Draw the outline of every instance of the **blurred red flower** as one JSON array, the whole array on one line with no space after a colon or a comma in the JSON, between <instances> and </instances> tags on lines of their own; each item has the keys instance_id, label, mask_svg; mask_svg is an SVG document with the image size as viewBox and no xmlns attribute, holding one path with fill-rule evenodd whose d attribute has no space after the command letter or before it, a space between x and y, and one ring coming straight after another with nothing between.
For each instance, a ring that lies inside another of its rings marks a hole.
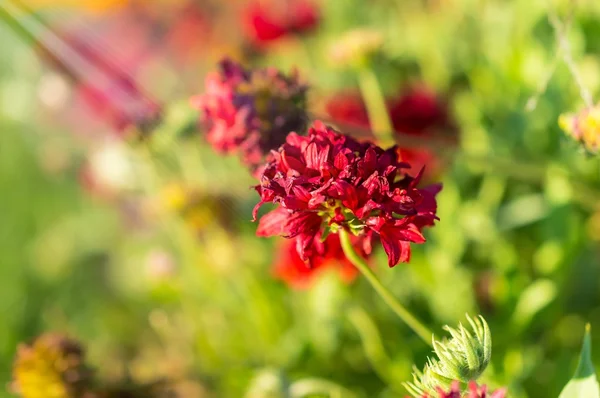
<instances>
[{"instance_id":1,"label":"blurred red flower","mask_svg":"<svg viewBox=\"0 0 600 398\"><path fill-rule=\"evenodd\" d=\"M411 165L398 160L397 146L385 150L370 143L361 143L317 121L309 130L308 137L290 133L278 152L272 154L273 160L267 164L261 176L261 184L255 187L261 198L254 210L254 219L263 203L275 203L281 206L261 218L257 231L258 236L279 235L295 239L297 252L304 261L310 262L318 251L314 238L330 232L335 233L343 229L363 238L365 243L365 253L369 253L373 234L378 236L387 255L390 267L410 260L410 243L425 243L422 228L435 224L437 204L434 196L442 189L440 184L417 189L423 170L414 178L402 171Z\"/></svg>"},{"instance_id":2,"label":"blurred red flower","mask_svg":"<svg viewBox=\"0 0 600 398\"><path fill-rule=\"evenodd\" d=\"M252 43L259 47L291 34L298 34L307 32L316 28L319 21L319 12L316 6L313 2L306 0L291 0L287 1L275 0L252 0L243 11L243 21L247 36Z\"/></svg>"},{"instance_id":3,"label":"blurred red flower","mask_svg":"<svg viewBox=\"0 0 600 398\"><path fill-rule=\"evenodd\" d=\"M460 385L458 382L454 382L449 392L444 392L444 390L438 387L438 397L441 398L506 398L506 389L504 388L494 391L496 392L488 393L486 386L478 386L474 381L470 381L468 389L470 390L464 395L461 394ZM435 398L426 394L421 398Z\"/></svg>"},{"instance_id":4,"label":"blurred red flower","mask_svg":"<svg viewBox=\"0 0 600 398\"><path fill-rule=\"evenodd\" d=\"M181 6L170 25L165 35L165 48L174 54L182 64L192 62L197 63L201 58L206 56L206 49L211 43L213 27L211 21L216 17L205 10L196 2L190 2Z\"/></svg>"},{"instance_id":5,"label":"blurred red flower","mask_svg":"<svg viewBox=\"0 0 600 398\"><path fill-rule=\"evenodd\" d=\"M444 138L454 141L456 130L450 117L446 104L432 91L425 87L412 87L387 100L387 107L393 127L398 135L405 135L420 136L424 138L431 137L438 133L444 134ZM334 121L351 127L353 126L366 129L370 127L368 115L365 105L360 95L353 93L340 93L330 99L326 106L326 112ZM440 167L439 161L434 151L424 148L401 148L401 158L409 163L417 170L427 164L429 174L435 175Z\"/></svg>"},{"instance_id":6,"label":"blurred red flower","mask_svg":"<svg viewBox=\"0 0 600 398\"><path fill-rule=\"evenodd\" d=\"M304 261L300 257L296 249L296 243L292 240L282 240L278 247L273 271L276 277L280 279L293 288L300 289L308 288L319 274L328 269L335 269L343 282L348 283L352 282L357 275L358 271L345 256L340 243L339 236L331 234L322 243L320 237L315 239L313 257L310 261L310 266ZM360 238L354 236L355 249L365 259L369 256L365 251Z\"/></svg>"},{"instance_id":7,"label":"blurred red flower","mask_svg":"<svg viewBox=\"0 0 600 398\"><path fill-rule=\"evenodd\" d=\"M207 76L205 93L191 98L192 105L200 111L200 119L206 130L206 139L217 152L226 154L236 152L241 155L243 161L253 170L263 163L265 156L285 142L287 134L291 131L303 131L307 121L306 108L306 86L301 84L296 73L286 76L274 68L248 69L230 60L224 60L220 63L218 71Z\"/></svg>"}]
</instances>

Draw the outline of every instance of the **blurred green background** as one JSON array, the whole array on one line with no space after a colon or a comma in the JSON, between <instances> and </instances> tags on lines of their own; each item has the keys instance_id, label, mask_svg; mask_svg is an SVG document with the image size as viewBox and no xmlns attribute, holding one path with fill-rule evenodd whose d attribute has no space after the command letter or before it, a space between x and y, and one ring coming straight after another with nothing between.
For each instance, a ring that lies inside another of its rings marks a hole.
<instances>
[{"instance_id":1,"label":"blurred green background","mask_svg":"<svg viewBox=\"0 0 600 398\"><path fill-rule=\"evenodd\" d=\"M241 34L229 22L244 2L197 2L214 12L215 32L196 57L175 62L168 51L162 51L134 69L140 83L165 106L165 120L146 141L111 139L110 126L85 117L64 79L6 24L0 22L0 356L0 385L10 381L12 359L18 344L48 330L64 331L84 342L99 373L109 381L128 376L141 381L162 377L194 381L189 397L241 397L249 388L258 371L269 369L293 381L308 377L326 378L364 397L403 397L413 364L422 368L430 349L393 315L362 278L347 286L333 273L322 274L309 289L295 290L273 277L272 265L279 240L255 237L250 213L258 197L249 187L255 183L234 157L217 157L193 128L197 115L188 105L188 97L201 92L204 76L221 56L245 57ZM534 110L526 110L527 101L536 94L552 68L557 51L555 33L547 18L550 11L565 19L574 14L567 37L584 84L595 95L600 84L600 4L589 0L570 7L569 2L478 0L329 0L318 3L322 16L317 31L303 37L286 40L246 60L255 65L274 65L286 71L295 66L311 86L311 105L317 118L328 95L358 87L353 72L337 68L330 55L331 46L348 30L363 26L382 33L385 45L373 68L387 93L408 82L422 82L447 98L459 131L457 145L450 148L422 141L447 161L440 177L445 187L438 197L440 223L426 232L427 244L415 246L411 262L388 269L383 253L377 252L374 269L384 284L439 335L444 324L457 325L468 314L481 313L489 321L494 341L492 364L481 381L494 387L508 386L510 397L556 397L575 369L585 323L591 322L594 346L600 343L600 158L587 155L558 129L557 116L584 106L574 79L561 58ZM35 11L53 26L89 19L102 28L121 11L93 11L50 4ZM190 188L203 198L192 217L177 206ZM125 52L131 33L106 41L106 51ZM600 363L600 350L595 350L594 363ZM165 26L176 26L180 20L173 18ZM150 1L138 7L159 6Z\"/></svg>"}]
</instances>

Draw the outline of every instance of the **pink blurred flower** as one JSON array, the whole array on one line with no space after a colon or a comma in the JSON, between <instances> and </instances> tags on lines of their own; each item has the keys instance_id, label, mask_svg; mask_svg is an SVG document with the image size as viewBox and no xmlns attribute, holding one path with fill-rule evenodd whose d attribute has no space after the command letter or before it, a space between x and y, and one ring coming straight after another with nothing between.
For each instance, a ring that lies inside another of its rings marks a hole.
<instances>
[{"instance_id":1,"label":"pink blurred flower","mask_svg":"<svg viewBox=\"0 0 600 398\"><path fill-rule=\"evenodd\" d=\"M438 397L441 398L506 398L506 389L504 388L494 391L496 392L488 393L486 386L479 386L473 381L471 381L468 386L469 392L465 395L461 395L460 385L458 382L454 382L449 392L444 392L442 388L438 388ZM430 396L426 394L421 398L436 398Z\"/></svg>"}]
</instances>

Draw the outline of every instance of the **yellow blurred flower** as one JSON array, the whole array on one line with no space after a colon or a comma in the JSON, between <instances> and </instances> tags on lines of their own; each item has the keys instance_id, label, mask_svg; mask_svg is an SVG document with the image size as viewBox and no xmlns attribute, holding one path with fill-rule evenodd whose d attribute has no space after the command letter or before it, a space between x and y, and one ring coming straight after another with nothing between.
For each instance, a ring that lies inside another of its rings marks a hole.
<instances>
[{"instance_id":1,"label":"yellow blurred flower","mask_svg":"<svg viewBox=\"0 0 600 398\"><path fill-rule=\"evenodd\" d=\"M559 126L571 137L582 144L588 151L596 153L600 148L600 105L599 105L585 109L578 114L569 114L561 115L559 119Z\"/></svg>"},{"instance_id":2,"label":"yellow blurred flower","mask_svg":"<svg viewBox=\"0 0 600 398\"><path fill-rule=\"evenodd\" d=\"M77 342L58 334L44 334L36 339L32 345L19 345L13 368L13 382L11 386L11 390L23 398L74 398L84 396L89 380L90 372L84 363L84 350Z\"/></svg>"},{"instance_id":3,"label":"yellow blurred flower","mask_svg":"<svg viewBox=\"0 0 600 398\"><path fill-rule=\"evenodd\" d=\"M187 200L187 193L182 184L171 183L163 188L162 193L162 199L163 203L167 209L175 210L179 211L179 210L183 209L186 204Z\"/></svg>"},{"instance_id":4,"label":"yellow blurred flower","mask_svg":"<svg viewBox=\"0 0 600 398\"><path fill-rule=\"evenodd\" d=\"M61 7L66 7L87 10L87 11L100 12L106 11L118 7L120 7L128 3L128 0L24 0L23 4L32 9L52 8Z\"/></svg>"},{"instance_id":5,"label":"yellow blurred flower","mask_svg":"<svg viewBox=\"0 0 600 398\"><path fill-rule=\"evenodd\" d=\"M200 233L207 228L215 224L223 226L227 226L231 221L233 204L230 198L221 195L217 196L209 194L205 194L196 189L177 183L171 183L164 187L161 194L162 204L167 211L176 212L195 233Z\"/></svg>"}]
</instances>

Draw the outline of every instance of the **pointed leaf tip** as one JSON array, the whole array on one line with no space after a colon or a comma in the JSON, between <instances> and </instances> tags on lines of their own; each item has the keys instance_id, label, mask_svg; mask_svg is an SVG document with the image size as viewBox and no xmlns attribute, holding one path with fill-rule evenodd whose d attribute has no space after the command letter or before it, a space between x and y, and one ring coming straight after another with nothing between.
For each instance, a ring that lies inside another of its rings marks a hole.
<instances>
[{"instance_id":1,"label":"pointed leaf tip","mask_svg":"<svg viewBox=\"0 0 600 398\"><path fill-rule=\"evenodd\" d=\"M590 324L587 324L585 330L584 338L578 366L574 376L573 377L560 394L559 398L600 398L600 389L591 358L591 328Z\"/></svg>"},{"instance_id":2,"label":"pointed leaf tip","mask_svg":"<svg viewBox=\"0 0 600 398\"><path fill-rule=\"evenodd\" d=\"M580 379L588 377L593 375L595 378L595 373L594 368L591 357L591 324L586 324L584 336L583 345L579 362L577 370L574 376L574 379Z\"/></svg>"}]
</instances>

